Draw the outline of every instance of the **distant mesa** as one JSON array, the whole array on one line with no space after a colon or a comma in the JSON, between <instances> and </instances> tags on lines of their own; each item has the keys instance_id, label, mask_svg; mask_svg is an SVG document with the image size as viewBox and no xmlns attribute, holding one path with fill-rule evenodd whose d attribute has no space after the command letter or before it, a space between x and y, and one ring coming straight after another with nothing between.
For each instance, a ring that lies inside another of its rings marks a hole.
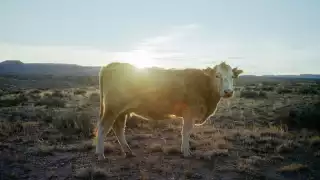
<instances>
[{"instance_id":1,"label":"distant mesa","mask_svg":"<svg viewBox=\"0 0 320 180\"><path fill-rule=\"evenodd\" d=\"M22 61L18 60L6 60L2 62L0 62L1 65L15 65L24 64Z\"/></svg>"},{"instance_id":2,"label":"distant mesa","mask_svg":"<svg viewBox=\"0 0 320 180\"><path fill-rule=\"evenodd\" d=\"M78 76L94 76L98 74L99 73L100 67L93 67L81 66L74 64L66 64L60 63L62 64L50 63L23 63L22 61L18 60L6 60L2 62L0 62L0 75L45 75Z\"/></svg>"}]
</instances>

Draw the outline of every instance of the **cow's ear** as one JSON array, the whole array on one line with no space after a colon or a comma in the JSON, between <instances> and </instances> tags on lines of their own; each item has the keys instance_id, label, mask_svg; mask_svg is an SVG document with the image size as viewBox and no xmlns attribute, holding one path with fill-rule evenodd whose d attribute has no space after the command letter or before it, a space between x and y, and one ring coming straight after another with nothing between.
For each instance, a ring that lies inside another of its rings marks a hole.
<instances>
[{"instance_id":1,"label":"cow's ear","mask_svg":"<svg viewBox=\"0 0 320 180\"><path fill-rule=\"evenodd\" d=\"M232 70L234 75L234 78L238 78L238 77L242 72L243 74L243 70L237 68L233 68Z\"/></svg>"},{"instance_id":2,"label":"cow's ear","mask_svg":"<svg viewBox=\"0 0 320 180\"><path fill-rule=\"evenodd\" d=\"M204 70L204 71L207 75L212 76L214 71L215 70L209 67L205 69Z\"/></svg>"}]
</instances>

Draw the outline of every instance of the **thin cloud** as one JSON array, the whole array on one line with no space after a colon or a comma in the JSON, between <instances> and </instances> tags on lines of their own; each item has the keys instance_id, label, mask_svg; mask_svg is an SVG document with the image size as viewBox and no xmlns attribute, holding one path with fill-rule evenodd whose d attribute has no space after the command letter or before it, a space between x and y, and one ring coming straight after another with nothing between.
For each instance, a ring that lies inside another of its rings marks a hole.
<instances>
[{"instance_id":1,"label":"thin cloud","mask_svg":"<svg viewBox=\"0 0 320 180\"><path fill-rule=\"evenodd\" d=\"M236 57L229 57L226 59L244 59L244 57L238 57L234 56Z\"/></svg>"},{"instance_id":2,"label":"thin cloud","mask_svg":"<svg viewBox=\"0 0 320 180\"><path fill-rule=\"evenodd\" d=\"M146 39L139 42L134 45L133 50L128 52L118 53L116 59L127 59L124 61L131 62L136 61L135 57L136 58L141 61L145 61L147 63L165 67L172 66L172 64L177 64L176 61L180 61L180 65L186 64L188 58L183 49L179 48L182 42L184 42L188 37L193 35L201 26L194 24L187 24L189 25L178 26L174 27L165 35L158 36ZM145 56L141 55L140 52L144 52ZM184 60L183 64L180 60Z\"/></svg>"},{"instance_id":3,"label":"thin cloud","mask_svg":"<svg viewBox=\"0 0 320 180\"><path fill-rule=\"evenodd\" d=\"M85 65L101 65L106 64L112 61L122 61L134 63L143 61L144 64L148 65L165 65L158 59L167 60L179 57L183 57L185 54L176 48L181 40L194 32L197 29L201 26L194 24L189 24L187 25L173 27L167 34L145 39L138 42L132 47L130 51L116 52L112 52L104 50L87 47L69 46L38 46L0 43L0 60L17 59L33 63L45 62L54 63L65 63Z\"/></svg>"}]
</instances>

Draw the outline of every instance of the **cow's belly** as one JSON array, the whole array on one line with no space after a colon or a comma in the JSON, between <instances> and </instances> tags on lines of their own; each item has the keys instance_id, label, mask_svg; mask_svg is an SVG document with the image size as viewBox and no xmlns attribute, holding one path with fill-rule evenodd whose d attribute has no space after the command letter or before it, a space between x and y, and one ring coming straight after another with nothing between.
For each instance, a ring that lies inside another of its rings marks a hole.
<instances>
[{"instance_id":1,"label":"cow's belly","mask_svg":"<svg viewBox=\"0 0 320 180\"><path fill-rule=\"evenodd\" d=\"M132 109L132 113L133 112L142 116L148 117L157 120L166 119L171 115L182 116L182 112L185 107L186 106L182 103L178 101L171 101L163 99L164 100L152 101L141 101L143 102L136 107L137 108Z\"/></svg>"}]
</instances>

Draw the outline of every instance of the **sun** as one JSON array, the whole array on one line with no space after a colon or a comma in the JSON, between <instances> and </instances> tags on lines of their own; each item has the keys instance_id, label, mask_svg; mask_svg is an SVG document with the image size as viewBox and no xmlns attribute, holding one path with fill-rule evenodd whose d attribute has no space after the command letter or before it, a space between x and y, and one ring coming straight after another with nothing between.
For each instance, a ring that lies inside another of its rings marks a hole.
<instances>
[{"instance_id":1,"label":"sun","mask_svg":"<svg viewBox=\"0 0 320 180\"><path fill-rule=\"evenodd\" d=\"M142 69L148 67L159 66L159 61L156 60L159 58L159 54L146 50L140 49L138 50L133 50L129 52L124 52L116 53L114 57L115 60L118 61L128 63L140 69Z\"/></svg>"},{"instance_id":2,"label":"sun","mask_svg":"<svg viewBox=\"0 0 320 180\"><path fill-rule=\"evenodd\" d=\"M157 65L157 63L156 61L150 53L136 53L132 56L128 58L130 59L127 59L127 62L137 67L138 68L143 68L155 66Z\"/></svg>"},{"instance_id":3,"label":"sun","mask_svg":"<svg viewBox=\"0 0 320 180\"><path fill-rule=\"evenodd\" d=\"M140 68L140 69L149 67L156 66L156 63L153 61L149 59L150 60L144 60L139 59L131 61L131 65L132 64L138 68Z\"/></svg>"}]
</instances>

